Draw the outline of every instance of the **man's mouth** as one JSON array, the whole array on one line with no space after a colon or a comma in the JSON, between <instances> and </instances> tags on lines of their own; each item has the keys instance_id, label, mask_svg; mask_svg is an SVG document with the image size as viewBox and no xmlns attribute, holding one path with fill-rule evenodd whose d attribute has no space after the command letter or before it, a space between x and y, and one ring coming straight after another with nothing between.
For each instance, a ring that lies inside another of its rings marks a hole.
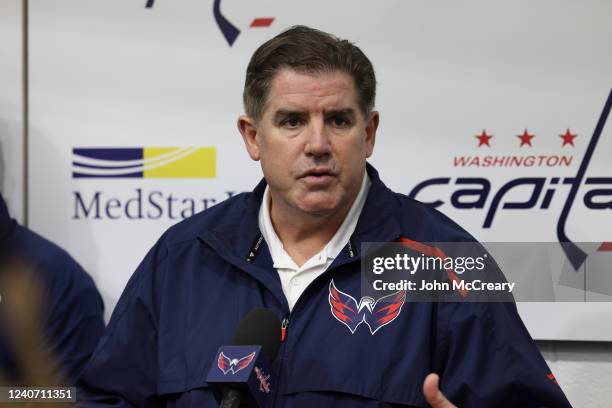
<instances>
[{"instance_id":1,"label":"man's mouth","mask_svg":"<svg viewBox=\"0 0 612 408\"><path fill-rule=\"evenodd\" d=\"M300 178L309 184L314 185L318 185L322 186L330 183L337 175L329 168L316 168L305 171L300 177Z\"/></svg>"},{"instance_id":2,"label":"man's mouth","mask_svg":"<svg viewBox=\"0 0 612 408\"><path fill-rule=\"evenodd\" d=\"M329 168L313 168L303 172L301 177L312 176L333 176L335 175L333 171Z\"/></svg>"}]
</instances>

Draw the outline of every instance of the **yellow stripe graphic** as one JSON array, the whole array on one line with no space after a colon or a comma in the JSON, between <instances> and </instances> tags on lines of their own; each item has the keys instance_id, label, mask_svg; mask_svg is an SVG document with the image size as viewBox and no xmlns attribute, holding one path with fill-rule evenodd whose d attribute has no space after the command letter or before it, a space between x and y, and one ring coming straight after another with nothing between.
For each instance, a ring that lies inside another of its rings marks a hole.
<instances>
[{"instance_id":1,"label":"yellow stripe graphic","mask_svg":"<svg viewBox=\"0 0 612 408\"><path fill-rule=\"evenodd\" d=\"M164 160L160 160L160 166L155 166L144 170L144 178L216 178L216 148L212 147L201 147L199 148L193 148L185 153L177 155L176 159ZM145 161L163 155L167 156L171 153L186 149L185 148L173 147L145 147L143 150L143 158Z\"/></svg>"}]
</instances>

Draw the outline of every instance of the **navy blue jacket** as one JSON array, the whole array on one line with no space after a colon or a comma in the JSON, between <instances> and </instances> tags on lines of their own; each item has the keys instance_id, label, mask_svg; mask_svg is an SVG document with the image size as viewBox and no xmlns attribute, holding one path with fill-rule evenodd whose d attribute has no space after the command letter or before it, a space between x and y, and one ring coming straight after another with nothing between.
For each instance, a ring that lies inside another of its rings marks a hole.
<instances>
[{"instance_id":1,"label":"navy blue jacket","mask_svg":"<svg viewBox=\"0 0 612 408\"><path fill-rule=\"evenodd\" d=\"M330 313L330 280L338 289L354 296L360 293L360 242L386 242L405 237L421 242L464 241L474 239L444 215L422 204L390 190L381 182L376 171L368 165L372 185L352 239L327 270L308 287L290 313L265 241L259 245L258 213L265 185L263 180L253 192L238 195L170 228L150 251L129 281L117 305L105 334L85 371L79 394L85 405L201 407L217 407L205 379L219 346L231 343L233 332L244 315L255 307L266 307L289 321L286 336L274 365L279 379L274 389L274 407L372 407L427 406L422 393L423 380L429 372L441 374L441 389L458 407L565 407L570 406L558 385L548 378L550 371L520 319L513 303L406 303L395 320L372 334L364 323L353 333Z\"/></svg>"},{"instance_id":2,"label":"navy blue jacket","mask_svg":"<svg viewBox=\"0 0 612 408\"><path fill-rule=\"evenodd\" d=\"M4 201L0 194L0 250L2 258L19 257L31 267L35 277L39 279L43 287L43 314L45 335L49 345L52 356L59 365L65 380L75 383L83 368L89 359L104 330L103 303L93 281L76 261L71 258L64 250L31 231L19 225L10 218ZM20 377L5 327L0 320L0 371L5 377L4 381L19 381ZM12 295L3 292L0 287L0 294L5 297ZM3 268L0 264L0 275Z\"/></svg>"}]
</instances>

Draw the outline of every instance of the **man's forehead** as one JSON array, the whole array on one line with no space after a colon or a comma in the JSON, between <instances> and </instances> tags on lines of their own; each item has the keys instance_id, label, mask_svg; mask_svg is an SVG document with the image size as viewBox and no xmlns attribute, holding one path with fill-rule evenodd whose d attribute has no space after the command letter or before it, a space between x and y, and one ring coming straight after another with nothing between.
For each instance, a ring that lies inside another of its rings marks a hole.
<instances>
[{"instance_id":1,"label":"man's forehead","mask_svg":"<svg viewBox=\"0 0 612 408\"><path fill-rule=\"evenodd\" d=\"M341 71L309 73L300 72L286 68L280 70L273 78L268 95L266 110L271 109L275 111L280 109L285 110L305 111L314 109L321 110L338 110L355 109L358 105L354 81L350 75Z\"/></svg>"}]
</instances>

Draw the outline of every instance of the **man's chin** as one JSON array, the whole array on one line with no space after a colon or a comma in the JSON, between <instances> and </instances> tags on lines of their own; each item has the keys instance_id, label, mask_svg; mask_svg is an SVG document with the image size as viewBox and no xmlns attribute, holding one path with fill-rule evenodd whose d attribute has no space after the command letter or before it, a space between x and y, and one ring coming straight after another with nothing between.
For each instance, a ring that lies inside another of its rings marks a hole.
<instances>
[{"instance_id":1,"label":"man's chin","mask_svg":"<svg viewBox=\"0 0 612 408\"><path fill-rule=\"evenodd\" d=\"M335 212L336 210L333 208L329 208L317 207L315 208L303 208L302 211L306 214L313 217L325 217L329 216Z\"/></svg>"},{"instance_id":2,"label":"man's chin","mask_svg":"<svg viewBox=\"0 0 612 408\"><path fill-rule=\"evenodd\" d=\"M335 199L320 199L316 200L303 200L298 206L302 211L310 215L315 216L326 216L332 214L337 211L339 211L339 200Z\"/></svg>"}]
</instances>

